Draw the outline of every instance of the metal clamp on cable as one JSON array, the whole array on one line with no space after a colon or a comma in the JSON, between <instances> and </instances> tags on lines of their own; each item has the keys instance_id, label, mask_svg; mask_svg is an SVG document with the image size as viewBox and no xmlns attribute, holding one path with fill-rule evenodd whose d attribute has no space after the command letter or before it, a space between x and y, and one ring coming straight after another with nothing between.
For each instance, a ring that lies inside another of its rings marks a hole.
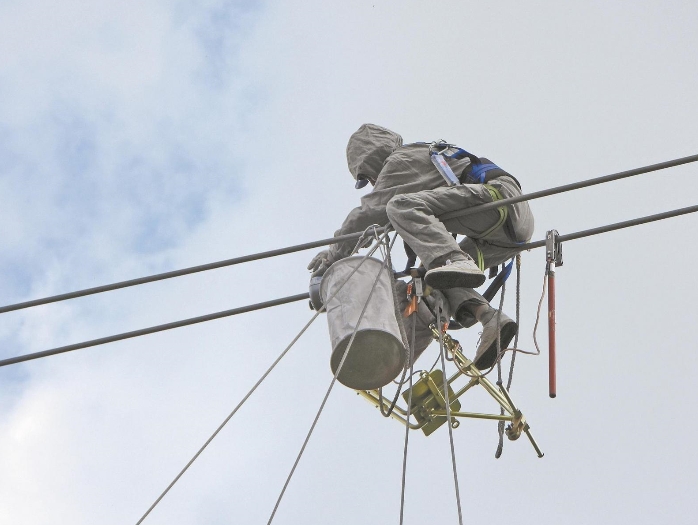
<instances>
[{"instance_id":1,"label":"metal clamp on cable","mask_svg":"<svg viewBox=\"0 0 698 525\"><path fill-rule=\"evenodd\" d=\"M560 240L560 236L557 230L549 230L546 234L546 261L548 265L554 264L553 271L555 266L559 267L563 266L562 247L562 243Z\"/></svg>"}]
</instances>

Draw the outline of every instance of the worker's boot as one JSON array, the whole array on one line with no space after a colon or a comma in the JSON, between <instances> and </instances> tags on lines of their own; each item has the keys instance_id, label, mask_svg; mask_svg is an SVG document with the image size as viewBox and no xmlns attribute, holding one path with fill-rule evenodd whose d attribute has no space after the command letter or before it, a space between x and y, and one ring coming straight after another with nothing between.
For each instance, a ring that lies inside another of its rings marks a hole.
<instances>
[{"instance_id":1,"label":"worker's boot","mask_svg":"<svg viewBox=\"0 0 698 525\"><path fill-rule=\"evenodd\" d=\"M463 254L463 259L452 262L448 259L445 265L431 269L425 274L425 283L435 289L441 290L445 289L462 287L463 288L476 288L483 284L486 278L484 273L480 270L471 257L467 254Z\"/></svg>"},{"instance_id":2,"label":"worker's boot","mask_svg":"<svg viewBox=\"0 0 698 525\"><path fill-rule=\"evenodd\" d=\"M501 311L497 316L497 310L492 309L493 314L490 319L483 323L483 330L473 363L479 370L487 370L495 364L497 357L497 335L499 326L500 340L499 344L500 352L507 348L509 344L516 334L518 329L517 324L505 314Z\"/></svg>"}]
</instances>

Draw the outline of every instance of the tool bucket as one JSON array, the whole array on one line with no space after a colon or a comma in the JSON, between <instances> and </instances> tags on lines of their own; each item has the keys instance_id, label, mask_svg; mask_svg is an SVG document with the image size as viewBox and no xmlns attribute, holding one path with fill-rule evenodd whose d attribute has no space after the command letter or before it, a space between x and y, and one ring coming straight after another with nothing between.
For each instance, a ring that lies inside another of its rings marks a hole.
<instances>
[{"instance_id":1,"label":"tool bucket","mask_svg":"<svg viewBox=\"0 0 698 525\"><path fill-rule=\"evenodd\" d=\"M333 264L323 277L320 289L321 298L326 307L331 343L333 349L330 362L332 373L336 372L375 282L375 288L358 328L353 342L338 377L339 381L346 386L358 390L372 390L386 385L401 373L405 364L406 352L402 342L396 317L389 268L383 268L383 262L377 259L354 256L339 261ZM340 289L343 283L351 275L347 283Z\"/></svg>"}]
</instances>

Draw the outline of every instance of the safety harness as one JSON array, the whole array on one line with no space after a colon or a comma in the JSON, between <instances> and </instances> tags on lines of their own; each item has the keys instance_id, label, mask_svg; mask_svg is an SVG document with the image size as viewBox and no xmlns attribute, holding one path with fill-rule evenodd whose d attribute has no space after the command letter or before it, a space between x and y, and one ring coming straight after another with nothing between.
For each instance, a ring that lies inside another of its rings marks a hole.
<instances>
[{"instance_id":1,"label":"safety harness","mask_svg":"<svg viewBox=\"0 0 698 525\"><path fill-rule=\"evenodd\" d=\"M441 140L436 142L429 143L429 152L432 162L450 187L462 184L482 184L489 194L494 202L504 199L498 189L487 183L487 173L493 170L499 170L505 173L499 166L490 162L483 162L480 158L457 146ZM494 225L480 235L477 240L483 240L487 238L504 225L508 217L508 210L506 206L498 207L499 218ZM453 172L445 159L459 160L468 157L472 163L458 178ZM484 255L476 241L475 246L477 250L477 264L481 271L485 270L485 264ZM516 178L511 178L520 186ZM446 153L453 149L453 153Z\"/></svg>"}]
</instances>

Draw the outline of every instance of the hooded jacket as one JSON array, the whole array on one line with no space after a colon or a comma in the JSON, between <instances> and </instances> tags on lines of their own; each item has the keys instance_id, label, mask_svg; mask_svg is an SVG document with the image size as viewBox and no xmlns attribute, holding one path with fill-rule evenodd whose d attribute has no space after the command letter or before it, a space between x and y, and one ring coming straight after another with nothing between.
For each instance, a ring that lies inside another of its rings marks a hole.
<instances>
[{"instance_id":1,"label":"hooded jacket","mask_svg":"<svg viewBox=\"0 0 698 525\"><path fill-rule=\"evenodd\" d=\"M395 195L430 190L446 186L446 183L430 159L428 144L418 143L403 145L401 136L391 130L372 124L363 124L350 138L346 149L348 168L356 180L360 175L375 182L374 189L361 198L361 204L350 212L335 236L362 231L374 224L382 226L389 222L385 207ZM528 203L524 202L509 206L508 234L513 242L527 241L533 233L533 222ZM520 190L514 179L503 172L496 180L504 198L520 195ZM330 258L335 261L347 257L354 247L355 242L346 242L332 245L330 249ZM459 160L449 159L448 162L454 173L461 174L471 162L467 157ZM523 217L532 219L525 222L524 231L517 231L517 219Z\"/></svg>"}]
</instances>

